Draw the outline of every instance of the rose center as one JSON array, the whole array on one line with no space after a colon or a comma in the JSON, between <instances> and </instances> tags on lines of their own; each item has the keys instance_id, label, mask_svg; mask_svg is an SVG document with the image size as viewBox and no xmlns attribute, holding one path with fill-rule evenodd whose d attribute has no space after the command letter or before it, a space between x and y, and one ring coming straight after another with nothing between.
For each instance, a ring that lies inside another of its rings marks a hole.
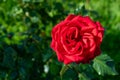
<instances>
[{"instance_id":1,"label":"rose center","mask_svg":"<svg viewBox=\"0 0 120 80\"><path fill-rule=\"evenodd\" d=\"M73 28L70 28L66 36L67 41L66 39L66 41L68 44L74 41L76 42L80 41L81 37L79 32L77 28L75 27L71 27Z\"/></svg>"}]
</instances>

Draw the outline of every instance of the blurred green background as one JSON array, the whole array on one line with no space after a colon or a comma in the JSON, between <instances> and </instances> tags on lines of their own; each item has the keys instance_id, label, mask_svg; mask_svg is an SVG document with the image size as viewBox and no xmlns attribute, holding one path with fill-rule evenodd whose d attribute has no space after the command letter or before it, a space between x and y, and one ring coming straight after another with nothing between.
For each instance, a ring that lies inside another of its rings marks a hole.
<instances>
[{"instance_id":1,"label":"blurred green background","mask_svg":"<svg viewBox=\"0 0 120 80\"><path fill-rule=\"evenodd\" d=\"M0 0L0 80L60 80L59 72L60 72L62 65L62 63L58 62L55 53L51 50L50 46L51 38L51 31L54 26L62 20L69 14L73 13L82 15L86 15L90 16L93 20L100 21L103 26L105 29L105 33L102 45L101 46L102 52L108 54L114 61L116 69L118 72L120 74L120 42L120 0ZM98 75L93 71L95 76L91 79L94 80L118 80L120 79L120 75L119 75L113 76L108 75L102 76ZM78 79L74 71L70 70L69 70L64 77L66 77L62 80L78 80Z\"/></svg>"}]
</instances>

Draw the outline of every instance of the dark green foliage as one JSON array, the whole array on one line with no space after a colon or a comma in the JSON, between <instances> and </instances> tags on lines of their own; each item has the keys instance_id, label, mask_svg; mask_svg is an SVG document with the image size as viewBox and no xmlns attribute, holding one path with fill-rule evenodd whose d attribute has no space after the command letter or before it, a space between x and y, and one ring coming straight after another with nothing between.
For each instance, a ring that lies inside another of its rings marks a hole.
<instances>
[{"instance_id":1,"label":"dark green foliage","mask_svg":"<svg viewBox=\"0 0 120 80\"><path fill-rule=\"evenodd\" d=\"M120 1L118 0L105 0L107 1L101 0L67 0L0 0L0 80L62 80L60 79L67 80L90 80L88 79L97 80L115 80L113 79L119 80L120 76L118 75L114 76L110 76L107 74L117 74L117 73L114 69L113 60L115 60L114 62L116 66L118 73L120 72L120 49L119 51L120 43L120 25L119 20L120 22L120 15L119 17L120 11L119 5ZM73 63L73 64L66 66L65 65L63 70L62 65L62 63L58 62L56 55L52 50L50 47L51 37L51 31L54 26L62 20L69 14L73 13L83 15L87 15L96 20L101 22L106 30L105 29L105 34L101 48L103 52L103 57L99 56L93 60L94 61L89 64L81 64L77 65ZM97 58L101 63L102 61L102 65L97 62ZM101 71L101 75L100 75L96 74ZM110 55L110 57L106 55L106 54ZM60 71L62 67L63 71ZM100 76L102 75L106 75L104 76Z\"/></svg>"}]
</instances>

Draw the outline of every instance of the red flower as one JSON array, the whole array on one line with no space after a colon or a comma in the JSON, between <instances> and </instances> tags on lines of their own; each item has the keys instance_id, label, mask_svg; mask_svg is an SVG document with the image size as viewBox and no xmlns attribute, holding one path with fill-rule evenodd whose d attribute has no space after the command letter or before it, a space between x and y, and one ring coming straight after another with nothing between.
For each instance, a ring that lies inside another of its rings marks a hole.
<instances>
[{"instance_id":1,"label":"red flower","mask_svg":"<svg viewBox=\"0 0 120 80\"><path fill-rule=\"evenodd\" d=\"M104 30L104 29L99 22L95 22L92 20L87 16L84 17L79 15L74 15L73 14L69 15L64 21L62 21L58 24L52 29L52 38L51 47L56 53L59 61L64 62L66 64L73 63L71 62L82 63L87 63L101 53L100 49L100 45L102 41Z\"/></svg>"}]
</instances>

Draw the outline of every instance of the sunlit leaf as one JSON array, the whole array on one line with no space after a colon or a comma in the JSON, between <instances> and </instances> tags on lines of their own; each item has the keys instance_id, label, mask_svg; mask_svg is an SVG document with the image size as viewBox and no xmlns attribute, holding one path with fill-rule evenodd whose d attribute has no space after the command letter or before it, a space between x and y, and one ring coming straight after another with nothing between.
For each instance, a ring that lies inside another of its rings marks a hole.
<instances>
[{"instance_id":1,"label":"sunlit leaf","mask_svg":"<svg viewBox=\"0 0 120 80\"><path fill-rule=\"evenodd\" d=\"M112 59L106 54L101 54L100 56L96 57L93 61L93 67L97 72L99 75L103 75L102 76L106 74L111 75L115 75L119 74L116 72L114 64Z\"/></svg>"}]
</instances>

